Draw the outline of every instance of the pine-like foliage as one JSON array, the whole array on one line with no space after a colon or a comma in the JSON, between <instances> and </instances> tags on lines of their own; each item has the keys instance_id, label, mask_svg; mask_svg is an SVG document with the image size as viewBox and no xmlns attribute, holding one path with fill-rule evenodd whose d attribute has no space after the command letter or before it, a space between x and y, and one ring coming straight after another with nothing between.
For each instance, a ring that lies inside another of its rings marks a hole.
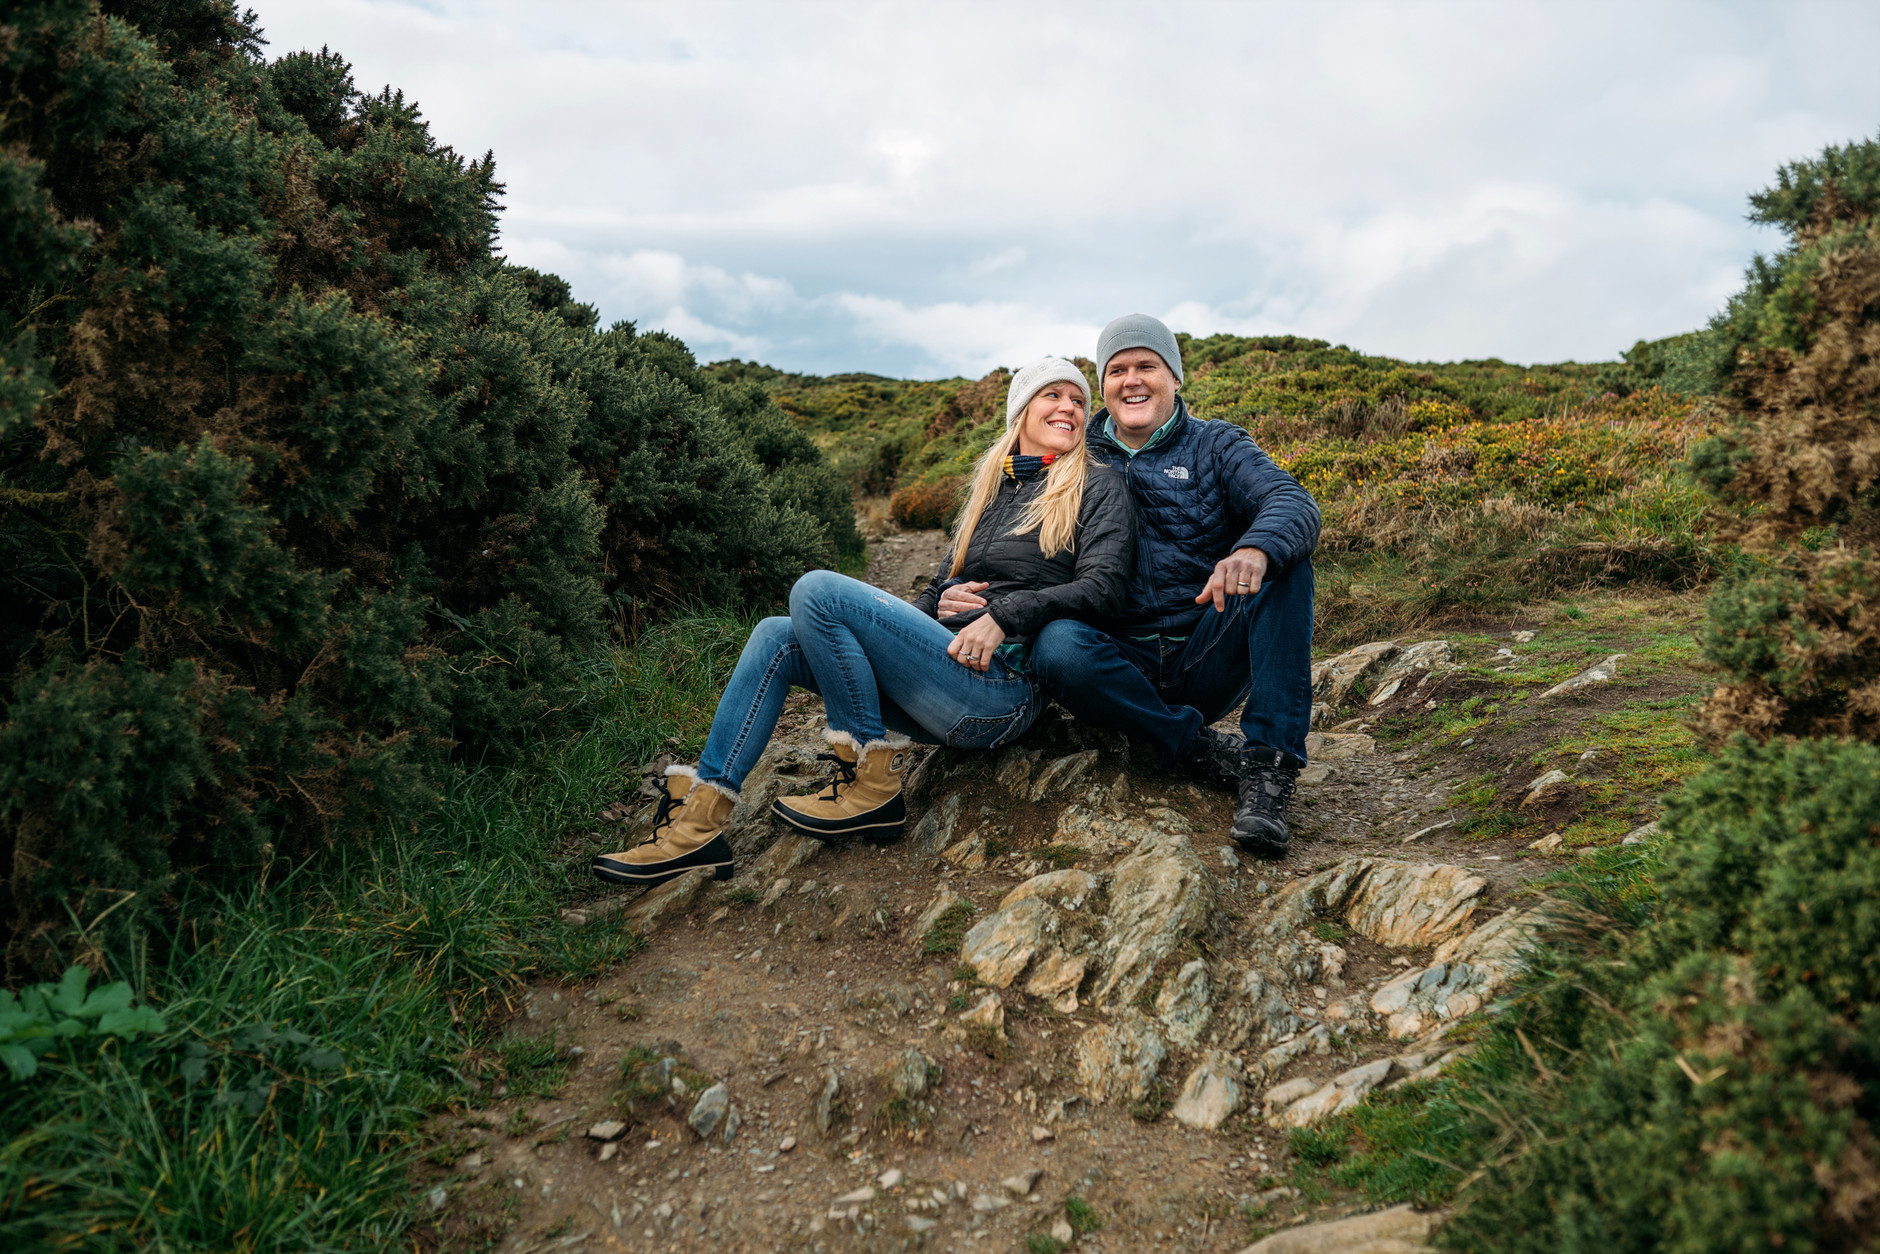
<instances>
[{"instance_id":1,"label":"pine-like foliage","mask_svg":"<svg viewBox=\"0 0 1880 1254\"><path fill-rule=\"evenodd\" d=\"M1880 850L1873 833L1880 806L1880 750L1868 744L1810 741L1759 746L1741 737L1667 809L1667 863L1659 878L1658 917L1610 961L1603 956L1542 984L1518 1016L1537 1058L1545 1051L1554 1069L1501 1114L1509 1135L1525 1147L1497 1161L1469 1191L1468 1203L1440 1238L1446 1247L1498 1254L1556 1251L1614 1254L1872 1250L1880 1213Z\"/></svg>"},{"instance_id":2,"label":"pine-like foliage","mask_svg":"<svg viewBox=\"0 0 1880 1254\"><path fill-rule=\"evenodd\" d=\"M0 701L0 933L16 970L127 943L188 872L231 874L309 852L420 805L443 755L504 755L540 735L583 653L668 606L772 598L854 538L848 494L775 407L706 380L678 341L623 324L602 333L560 279L507 267L493 253L500 188L490 156L470 160L437 141L416 107L395 91L362 94L343 59L325 50L263 61L255 20L222 0L20 0L0 23Z\"/></svg>"},{"instance_id":3,"label":"pine-like foliage","mask_svg":"<svg viewBox=\"0 0 1880 1254\"><path fill-rule=\"evenodd\" d=\"M1723 397L1735 420L1725 434L1697 451L1694 464L1700 478L1745 518L1736 530L1746 548L1762 560L1758 572L1721 588L1711 601L1705 651L1729 676L1703 708L1701 723L1714 740L1740 730L1761 738L1780 735L1880 737L1880 451L1880 139L1837 148L1780 170L1776 184L1753 197L1754 219L1781 227L1790 243L1774 260L1757 259L1749 283L1708 333L1722 344Z\"/></svg>"}]
</instances>

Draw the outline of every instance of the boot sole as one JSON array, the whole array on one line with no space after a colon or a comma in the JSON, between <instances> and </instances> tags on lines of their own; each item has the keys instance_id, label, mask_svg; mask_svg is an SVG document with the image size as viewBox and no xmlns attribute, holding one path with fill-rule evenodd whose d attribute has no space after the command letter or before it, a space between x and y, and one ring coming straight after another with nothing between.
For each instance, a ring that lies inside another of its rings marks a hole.
<instances>
[{"instance_id":1,"label":"boot sole","mask_svg":"<svg viewBox=\"0 0 1880 1254\"><path fill-rule=\"evenodd\" d=\"M806 834L817 837L838 837L888 829L899 829L905 826L906 818L904 804L900 816L889 818L875 818L876 812L870 812L847 821L824 823L806 817L779 802L772 802L771 813L788 825Z\"/></svg>"},{"instance_id":2,"label":"boot sole","mask_svg":"<svg viewBox=\"0 0 1880 1254\"><path fill-rule=\"evenodd\" d=\"M590 867L596 877L608 882L649 887L666 882L698 869L710 869L715 880L731 879L735 871L729 844L719 835L692 851L661 862L636 864L615 861L606 857L597 857Z\"/></svg>"},{"instance_id":3,"label":"boot sole","mask_svg":"<svg viewBox=\"0 0 1880 1254\"><path fill-rule=\"evenodd\" d=\"M735 873L735 865L729 862L696 865L667 870L653 870L643 873L629 873L614 870L610 867L594 866L591 869L596 877L604 881L632 886L651 887L665 883L698 869L709 869L713 871L713 879L720 881L732 879Z\"/></svg>"}]
</instances>

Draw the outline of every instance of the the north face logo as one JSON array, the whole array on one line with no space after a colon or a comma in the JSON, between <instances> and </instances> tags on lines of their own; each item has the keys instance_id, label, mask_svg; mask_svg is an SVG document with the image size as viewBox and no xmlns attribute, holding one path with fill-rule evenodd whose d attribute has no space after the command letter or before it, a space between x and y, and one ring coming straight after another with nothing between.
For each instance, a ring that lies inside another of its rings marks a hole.
<instances>
[{"instance_id":1,"label":"the north face logo","mask_svg":"<svg viewBox=\"0 0 1880 1254\"><path fill-rule=\"evenodd\" d=\"M1173 479L1187 481L1190 477L1189 469L1183 466L1172 466L1164 468L1164 474Z\"/></svg>"}]
</instances>

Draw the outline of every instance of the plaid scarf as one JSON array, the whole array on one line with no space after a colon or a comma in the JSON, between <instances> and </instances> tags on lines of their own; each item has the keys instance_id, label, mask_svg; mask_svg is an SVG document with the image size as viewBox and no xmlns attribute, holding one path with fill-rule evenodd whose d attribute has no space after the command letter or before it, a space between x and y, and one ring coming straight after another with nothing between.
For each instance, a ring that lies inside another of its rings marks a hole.
<instances>
[{"instance_id":1,"label":"plaid scarf","mask_svg":"<svg viewBox=\"0 0 1880 1254\"><path fill-rule=\"evenodd\" d=\"M1044 471L1056 458L1056 453L1039 456L1035 455L1011 454L1004 459L1003 468L1004 475L1019 483L1025 483Z\"/></svg>"}]
</instances>

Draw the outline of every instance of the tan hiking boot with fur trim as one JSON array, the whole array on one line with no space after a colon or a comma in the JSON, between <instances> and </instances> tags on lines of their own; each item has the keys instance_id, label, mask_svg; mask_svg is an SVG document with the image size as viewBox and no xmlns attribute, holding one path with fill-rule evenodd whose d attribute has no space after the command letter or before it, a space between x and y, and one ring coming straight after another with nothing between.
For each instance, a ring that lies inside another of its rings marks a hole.
<instances>
[{"instance_id":1,"label":"tan hiking boot with fur trim","mask_svg":"<svg viewBox=\"0 0 1880 1254\"><path fill-rule=\"evenodd\" d=\"M898 836L907 816L901 787L912 757L908 740L874 741L858 750L853 737L841 732L829 732L832 753L817 756L836 764L836 778L818 795L776 799L771 812L799 831L823 840L861 834L875 840L890 840Z\"/></svg>"},{"instance_id":2,"label":"tan hiking boot with fur trim","mask_svg":"<svg viewBox=\"0 0 1880 1254\"><path fill-rule=\"evenodd\" d=\"M715 880L730 879L734 871L732 851L722 832L738 801L737 795L719 785L697 780L695 768L674 766L659 781L662 792L650 837L631 850L596 857L591 868L597 877L611 882L653 887L700 867L712 870Z\"/></svg>"}]
</instances>

